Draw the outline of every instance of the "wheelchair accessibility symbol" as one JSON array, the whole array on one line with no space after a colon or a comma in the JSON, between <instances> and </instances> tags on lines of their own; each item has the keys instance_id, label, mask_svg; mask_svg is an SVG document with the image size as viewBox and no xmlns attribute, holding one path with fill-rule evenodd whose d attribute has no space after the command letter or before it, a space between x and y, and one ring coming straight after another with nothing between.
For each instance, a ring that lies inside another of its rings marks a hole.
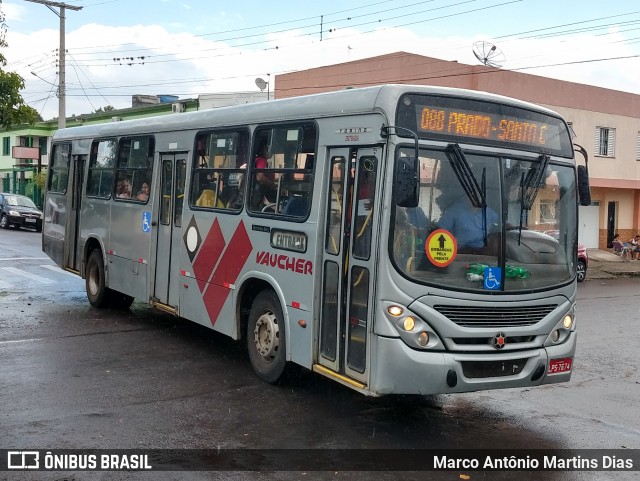
<instances>
[{"instance_id":1,"label":"wheelchair accessibility symbol","mask_svg":"<svg viewBox=\"0 0 640 481\"><path fill-rule=\"evenodd\" d=\"M491 290L499 290L501 287L501 282L502 272L499 267L486 267L484 271L484 289Z\"/></svg>"},{"instance_id":2,"label":"wheelchair accessibility symbol","mask_svg":"<svg viewBox=\"0 0 640 481\"><path fill-rule=\"evenodd\" d=\"M142 231L145 232L150 232L151 230L151 212L145 210L142 214Z\"/></svg>"}]
</instances>

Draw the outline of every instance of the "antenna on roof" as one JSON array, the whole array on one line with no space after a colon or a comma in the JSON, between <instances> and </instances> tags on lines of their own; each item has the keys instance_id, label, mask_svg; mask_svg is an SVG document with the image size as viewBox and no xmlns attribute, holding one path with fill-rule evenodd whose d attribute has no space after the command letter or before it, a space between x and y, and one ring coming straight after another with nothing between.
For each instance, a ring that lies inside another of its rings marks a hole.
<instances>
[{"instance_id":1,"label":"antenna on roof","mask_svg":"<svg viewBox=\"0 0 640 481\"><path fill-rule=\"evenodd\" d=\"M493 67L499 68L506 62L506 58L503 52L495 45L486 41L478 41L473 44L473 52L475 56L483 65Z\"/></svg>"}]
</instances>

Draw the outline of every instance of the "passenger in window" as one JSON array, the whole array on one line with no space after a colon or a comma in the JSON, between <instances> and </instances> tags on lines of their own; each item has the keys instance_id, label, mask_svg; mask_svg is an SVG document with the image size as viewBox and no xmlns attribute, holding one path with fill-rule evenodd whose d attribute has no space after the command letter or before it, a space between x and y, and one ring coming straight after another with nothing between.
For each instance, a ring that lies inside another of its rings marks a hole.
<instances>
[{"instance_id":1,"label":"passenger in window","mask_svg":"<svg viewBox=\"0 0 640 481\"><path fill-rule=\"evenodd\" d=\"M258 172L256 175L257 199L255 207L259 207L262 204L272 204L276 202L277 194L277 185L274 173ZM268 169L268 163L269 147L266 143L260 145L255 160L254 167L257 169Z\"/></svg>"},{"instance_id":2,"label":"passenger in window","mask_svg":"<svg viewBox=\"0 0 640 481\"><path fill-rule=\"evenodd\" d=\"M148 200L149 196L149 185L147 182L143 182L141 189L138 193L136 197L137 200L145 202Z\"/></svg>"},{"instance_id":3,"label":"passenger in window","mask_svg":"<svg viewBox=\"0 0 640 481\"><path fill-rule=\"evenodd\" d=\"M131 198L132 194L131 183L129 179L125 177L125 179L118 181L117 185L116 196L119 198Z\"/></svg>"}]
</instances>

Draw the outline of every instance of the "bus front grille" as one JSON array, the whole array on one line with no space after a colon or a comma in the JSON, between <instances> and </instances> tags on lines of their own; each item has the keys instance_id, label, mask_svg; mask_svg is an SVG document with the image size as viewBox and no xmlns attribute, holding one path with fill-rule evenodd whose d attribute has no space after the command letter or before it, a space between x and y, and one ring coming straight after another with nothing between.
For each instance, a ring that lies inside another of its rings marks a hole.
<instances>
[{"instance_id":1,"label":"bus front grille","mask_svg":"<svg viewBox=\"0 0 640 481\"><path fill-rule=\"evenodd\" d=\"M434 309L449 319L456 324L462 327L494 328L507 327L530 326L540 321L557 307L557 305L541 305L502 307L460 306L435 305Z\"/></svg>"}]
</instances>

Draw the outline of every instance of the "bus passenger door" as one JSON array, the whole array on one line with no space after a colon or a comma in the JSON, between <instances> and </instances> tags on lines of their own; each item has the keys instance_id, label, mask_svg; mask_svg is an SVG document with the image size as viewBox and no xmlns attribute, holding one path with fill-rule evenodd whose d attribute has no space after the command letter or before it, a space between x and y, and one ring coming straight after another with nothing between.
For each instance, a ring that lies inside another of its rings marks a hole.
<instances>
[{"instance_id":1,"label":"bus passenger door","mask_svg":"<svg viewBox=\"0 0 640 481\"><path fill-rule=\"evenodd\" d=\"M332 149L329 153L329 188L326 195L327 211L324 236L324 244L318 363L334 371L366 384L370 341L373 298L373 251L375 191L381 149Z\"/></svg>"},{"instance_id":2,"label":"bus passenger door","mask_svg":"<svg viewBox=\"0 0 640 481\"><path fill-rule=\"evenodd\" d=\"M159 189L156 195L158 206L156 210L158 216L153 223L157 226L157 236L153 298L154 302L175 308L177 313L179 294L179 261L182 215L182 209L184 197L187 152L183 153L164 153L160 155L161 163Z\"/></svg>"},{"instance_id":3,"label":"bus passenger door","mask_svg":"<svg viewBox=\"0 0 640 481\"><path fill-rule=\"evenodd\" d=\"M82 205L82 189L87 155L72 155L72 161L71 182L69 196L70 201L69 206L69 214L67 220L65 237L66 241L65 244L65 268L75 271L80 271L80 264L82 259L80 238L80 217Z\"/></svg>"}]
</instances>

